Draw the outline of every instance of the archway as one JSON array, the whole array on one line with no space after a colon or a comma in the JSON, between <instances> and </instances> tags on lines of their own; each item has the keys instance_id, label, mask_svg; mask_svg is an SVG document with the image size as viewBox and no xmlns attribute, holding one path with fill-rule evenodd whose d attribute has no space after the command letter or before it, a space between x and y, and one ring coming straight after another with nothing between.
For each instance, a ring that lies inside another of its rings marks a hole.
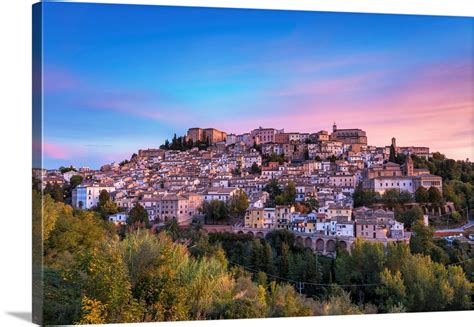
<instances>
[{"instance_id":1,"label":"archway","mask_svg":"<svg viewBox=\"0 0 474 327\"><path fill-rule=\"evenodd\" d=\"M347 243L344 241L339 241L338 244L339 248L346 250L347 250Z\"/></svg>"},{"instance_id":2,"label":"archway","mask_svg":"<svg viewBox=\"0 0 474 327\"><path fill-rule=\"evenodd\" d=\"M303 246L303 240L301 236L297 236L296 238L296 242L295 243L300 246Z\"/></svg>"},{"instance_id":3,"label":"archway","mask_svg":"<svg viewBox=\"0 0 474 327\"><path fill-rule=\"evenodd\" d=\"M239 229L238 234L244 234L244 232L240 230Z\"/></svg>"},{"instance_id":4,"label":"archway","mask_svg":"<svg viewBox=\"0 0 474 327\"><path fill-rule=\"evenodd\" d=\"M246 233L253 236L254 235L252 231L249 231Z\"/></svg>"},{"instance_id":5,"label":"archway","mask_svg":"<svg viewBox=\"0 0 474 327\"><path fill-rule=\"evenodd\" d=\"M324 240L322 239L317 239L316 244L316 251L320 252L324 252Z\"/></svg>"},{"instance_id":6,"label":"archway","mask_svg":"<svg viewBox=\"0 0 474 327\"><path fill-rule=\"evenodd\" d=\"M312 239L309 237L308 236L305 240L305 246L311 248L312 246Z\"/></svg>"},{"instance_id":7,"label":"archway","mask_svg":"<svg viewBox=\"0 0 474 327\"><path fill-rule=\"evenodd\" d=\"M256 235L258 238L264 238L264 234L261 232L257 232Z\"/></svg>"},{"instance_id":8,"label":"archway","mask_svg":"<svg viewBox=\"0 0 474 327\"><path fill-rule=\"evenodd\" d=\"M326 252L335 252L336 250L336 242L333 240L328 240L326 243Z\"/></svg>"}]
</instances>

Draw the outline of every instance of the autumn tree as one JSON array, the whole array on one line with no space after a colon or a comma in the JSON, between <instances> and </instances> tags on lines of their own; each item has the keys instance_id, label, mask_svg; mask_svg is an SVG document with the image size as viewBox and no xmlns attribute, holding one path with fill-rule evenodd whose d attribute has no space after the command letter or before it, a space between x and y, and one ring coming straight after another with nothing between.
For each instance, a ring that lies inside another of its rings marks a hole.
<instances>
[{"instance_id":1,"label":"autumn tree","mask_svg":"<svg viewBox=\"0 0 474 327\"><path fill-rule=\"evenodd\" d=\"M233 215L242 218L245 214L245 213L249 206L249 202L247 194L242 190L239 189L236 194L231 197L229 201L229 212Z\"/></svg>"}]
</instances>

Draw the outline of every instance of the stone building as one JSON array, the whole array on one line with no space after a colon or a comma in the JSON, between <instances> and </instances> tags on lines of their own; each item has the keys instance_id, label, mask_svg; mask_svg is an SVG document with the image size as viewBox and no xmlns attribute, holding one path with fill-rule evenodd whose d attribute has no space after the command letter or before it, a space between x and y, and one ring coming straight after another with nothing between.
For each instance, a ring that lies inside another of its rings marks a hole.
<instances>
[{"instance_id":1,"label":"stone building","mask_svg":"<svg viewBox=\"0 0 474 327\"><path fill-rule=\"evenodd\" d=\"M352 144L367 145L367 137L366 132L360 129L338 129L335 122L333 126L333 131L330 137L331 140L335 141L339 141L343 143L343 144L347 144L352 145Z\"/></svg>"},{"instance_id":2,"label":"stone building","mask_svg":"<svg viewBox=\"0 0 474 327\"><path fill-rule=\"evenodd\" d=\"M190 128L187 133L187 139L189 140L190 139L194 142L200 141L203 142L209 141L212 145L218 142L226 141L227 135L227 133L216 129L214 128Z\"/></svg>"}]
</instances>

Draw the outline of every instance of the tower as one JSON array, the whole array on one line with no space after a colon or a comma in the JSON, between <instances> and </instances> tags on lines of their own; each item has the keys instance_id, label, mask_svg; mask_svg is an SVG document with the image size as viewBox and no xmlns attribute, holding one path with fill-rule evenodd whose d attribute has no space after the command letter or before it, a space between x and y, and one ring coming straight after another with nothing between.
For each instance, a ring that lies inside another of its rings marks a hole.
<instances>
[{"instance_id":1,"label":"tower","mask_svg":"<svg viewBox=\"0 0 474 327\"><path fill-rule=\"evenodd\" d=\"M405 172L406 176L414 176L414 164L410 154L408 154L406 158L405 168Z\"/></svg>"},{"instance_id":2,"label":"tower","mask_svg":"<svg viewBox=\"0 0 474 327\"><path fill-rule=\"evenodd\" d=\"M335 122L334 122L333 127L333 131L334 133L337 129L337 126Z\"/></svg>"},{"instance_id":3,"label":"tower","mask_svg":"<svg viewBox=\"0 0 474 327\"><path fill-rule=\"evenodd\" d=\"M395 150L396 148L396 138L394 137L392 137L391 141L391 145L392 145Z\"/></svg>"}]
</instances>

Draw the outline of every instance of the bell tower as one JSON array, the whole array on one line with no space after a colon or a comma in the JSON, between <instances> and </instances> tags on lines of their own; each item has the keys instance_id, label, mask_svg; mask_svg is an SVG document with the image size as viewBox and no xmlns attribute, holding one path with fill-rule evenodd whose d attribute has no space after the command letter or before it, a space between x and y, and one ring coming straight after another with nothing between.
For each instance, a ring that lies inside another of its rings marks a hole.
<instances>
[{"instance_id":1,"label":"bell tower","mask_svg":"<svg viewBox=\"0 0 474 327\"><path fill-rule=\"evenodd\" d=\"M410 154L408 154L406 158L405 169L406 176L414 176L414 163L412 159Z\"/></svg>"},{"instance_id":2,"label":"bell tower","mask_svg":"<svg viewBox=\"0 0 474 327\"><path fill-rule=\"evenodd\" d=\"M333 131L334 133L337 129L337 126L335 122L334 122L333 127Z\"/></svg>"}]
</instances>

